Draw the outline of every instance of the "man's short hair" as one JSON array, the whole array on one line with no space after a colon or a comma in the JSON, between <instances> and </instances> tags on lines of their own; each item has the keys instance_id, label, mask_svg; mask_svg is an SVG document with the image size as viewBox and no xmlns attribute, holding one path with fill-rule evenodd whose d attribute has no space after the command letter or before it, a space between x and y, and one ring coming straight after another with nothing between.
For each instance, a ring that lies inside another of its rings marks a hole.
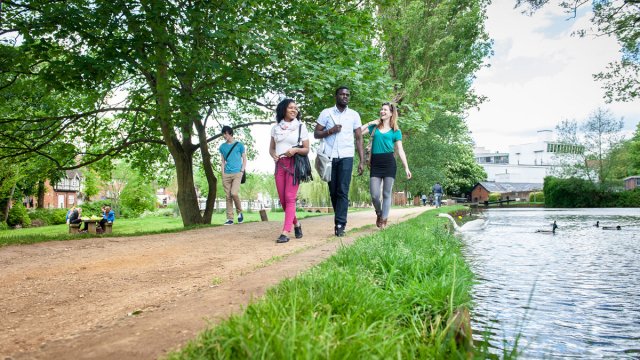
<instances>
[{"instance_id":1,"label":"man's short hair","mask_svg":"<svg viewBox=\"0 0 640 360\"><path fill-rule=\"evenodd\" d=\"M345 89L350 91L350 89L346 86L341 86L336 89L335 93L336 97L341 90L345 90Z\"/></svg>"},{"instance_id":2,"label":"man's short hair","mask_svg":"<svg viewBox=\"0 0 640 360\"><path fill-rule=\"evenodd\" d=\"M226 125L222 127L221 134L225 134L226 133L230 135L233 135L233 129L229 126Z\"/></svg>"}]
</instances>

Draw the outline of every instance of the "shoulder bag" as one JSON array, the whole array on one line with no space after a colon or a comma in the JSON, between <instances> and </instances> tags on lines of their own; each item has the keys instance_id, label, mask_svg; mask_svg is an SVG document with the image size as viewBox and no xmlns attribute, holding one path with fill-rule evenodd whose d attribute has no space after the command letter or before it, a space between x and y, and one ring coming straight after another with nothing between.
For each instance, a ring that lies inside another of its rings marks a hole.
<instances>
[{"instance_id":1,"label":"shoulder bag","mask_svg":"<svg viewBox=\"0 0 640 360\"><path fill-rule=\"evenodd\" d=\"M225 161L227 161L228 157L238 143L237 140L227 153L225 157ZM242 171L241 184L244 184L246 181L246 172L244 171Z\"/></svg>"},{"instance_id":2,"label":"shoulder bag","mask_svg":"<svg viewBox=\"0 0 640 360\"><path fill-rule=\"evenodd\" d=\"M331 182L332 164L332 158L326 152L326 139L321 139L320 146L315 161L315 168L319 175L321 179L326 182ZM335 120L330 113L331 120L336 124Z\"/></svg>"},{"instance_id":3,"label":"shoulder bag","mask_svg":"<svg viewBox=\"0 0 640 360\"><path fill-rule=\"evenodd\" d=\"M311 166L309 159L307 155L303 155L296 153L294 156L294 185L301 182L308 182L313 180ZM301 141L301 131L302 123L299 126L299 133L297 145L295 147L299 148L303 148Z\"/></svg>"}]
</instances>

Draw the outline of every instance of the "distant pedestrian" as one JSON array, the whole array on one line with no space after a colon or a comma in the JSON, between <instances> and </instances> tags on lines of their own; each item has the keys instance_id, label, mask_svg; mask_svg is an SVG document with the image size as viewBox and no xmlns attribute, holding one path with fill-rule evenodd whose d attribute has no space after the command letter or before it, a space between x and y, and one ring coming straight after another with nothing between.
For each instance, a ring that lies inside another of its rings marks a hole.
<instances>
[{"instance_id":1,"label":"distant pedestrian","mask_svg":"<svg viewBox=\"0 0 640 360\"><path fill-rule=\"evenodd\" d=\"M366 134L370 134L372 138L371 155L370 182L370 192L376 215L376 226L381 229L386 227L392 201L392 190L395 179L397 167L395 157L396 152L401 159L407 179L411 179L412 175L409 169L405 153L402 144L402 133L398 125L398 115L396 107L390 103L384 103L381 108L380 113L380 118L363 125L360 129Z\"/></svg>"},{"instance_id":2,"label":"distant pedestrian","mask_svg":"<svg viewBox=\"0 0 640 360\"><path fill-rule=\"evenodd\" d=\"M300 120L301 116L296 103L291 99L283 99L276 108L276 116L277 124L272 127L269 152L276 164L275 175L275 180L280 202L285 213L283 228L281 233L276 242L285 243L289 241L289 235L293 226L296 239L303 238L302 227L296 216L296 200L300 182L294 180L295 174L294 154L307 155L309 151L309 138L308 131ZM297 147L300 140L302 147Z\"/></svg>"},{"instance_id":3,"label":"distant pedestrian","mask_svg":"<svg viewBox=\"0 0 640 360\"><path fill-rule=\"evenodd\" d=\"M427 200L428 200L427 195L423 193L421 197L422 202L423 206L426 206Z\"/></svg>"},{"instance_id":4,"label":"distant pedestrian","mask_svg":"<svg viewBox=\"0 0 640 360\"><path fill-rule=\"evenodd\" d=\"M434 196L436 208L439 208L441 205L441 200L443 195L443 191L442 187L439 182L435 182L437 183L432 187L432 191Z\"/></svg>"},{"instance_id":5,"label":"distant pedestrian","mask_svg":"<svg viewBox=\"0 0 640 360\"><path fill-rule=\"evenodd\" d=\"M233 136L233 129L229 126L222 127L222 135L226 142L220 145L219 150L222 157L221 161L223 186L226 196L226 215L227 219L224 225L231 225L234 223L233 218L233 209L234 203L238 216L237 223L242 223L244 219L243 216L241 202L239 197L239 193L242 176L245 171L247 161L245 147L243 144L235 140Z\"/></svg>"},{"instance_id":6,"label":"distant pedestrian","mask_svg":"<svg viewBox=\"0 0 640 360\"><path fill-rule=\"evenodd\" d=\"M357 148L359 158L358 175L362 174L364 170L364 152L362 139L360 114L348 107L350 96L350 90L344 86L338 88L335 93L335 107L323 109L318 118L314 133L315 139L325 139L325 148L332 159L331 179L328 183L331 201L334 212L334 234L340 237L345 235L349 201L348 197L353 167L355 149Z\"/></svg>"}]
</instances>

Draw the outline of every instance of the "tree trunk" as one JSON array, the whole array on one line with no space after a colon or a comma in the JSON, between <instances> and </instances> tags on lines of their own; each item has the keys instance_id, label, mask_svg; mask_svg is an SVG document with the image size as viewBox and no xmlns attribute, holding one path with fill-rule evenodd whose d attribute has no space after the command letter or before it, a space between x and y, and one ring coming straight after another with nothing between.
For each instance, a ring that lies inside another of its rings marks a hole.
<instances>
[{"instance_id":1,"label":"tree trunk","mask_svg":"<svg viewBox=\"0 0 640 360\"><path fill-rule=\"evenodd\" d=\"M177 181L178 185L177 200L184 226L200 224L210 223L210 217L208 222L205 222L203 218L200 214L199 206L193 175L193 163L191 153L186 154L181 154L181 156L174 156L174 161L176 168Z\"/></svg>"},{"instance_id":2,"label":"tree trunk","mask_svg":"<svg viewBox=\"0 0 640 360\"><path fill-rule=\"evenodd\" d=\"M3 221L6 223L8 219L9 213L11 207L12 201L16 186L17 186L17 181L13 186L8 199L6 207Z\"/></svg>"},{"instance_id":3,"label":"tree trunk","mask_svg":"<svg viewBox=\"0 0 640 360\"><path fill-rule=\"evenodd\" d=\"M37 208L44 208L45 187L45 182L42 180L38 182L37 197Z\"/></svg>"}]
</instances>

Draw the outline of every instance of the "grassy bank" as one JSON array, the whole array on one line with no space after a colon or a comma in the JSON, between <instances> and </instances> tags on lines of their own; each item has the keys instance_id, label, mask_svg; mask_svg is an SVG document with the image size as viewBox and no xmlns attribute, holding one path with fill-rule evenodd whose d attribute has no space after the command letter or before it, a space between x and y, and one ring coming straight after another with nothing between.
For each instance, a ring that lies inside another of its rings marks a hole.
<instances>
[{"instance_id":1,"label":"grassy bank","mask_svg":"<svg viewBox=\"0 0 640 360\"><path fill-rule=\"evenodd\" d=\"M102 236L117 237L147 235L151 234L176 232L188 230L201 227L220 226L226 219L226 215L222 213L217 213L212 216L212 225L204 225L185 228L180 217L150 217L131 219L116 219L113 228L113 233L108 235L84 234L69 234L67 224L49 226L7 230L0 230L0 246L19 244L26 244L58 240L68 240ZM244 212L245 222L251 222L260 221L260 217L259 213ZM268 217L270 221L283 221L284 217L284 212L269 212ZM297 216L302 219L307 217L322 215L316 213L298 212Z\"/></svg>"},{"instance_id":2,"label":"grassy bank","mask_svg":"<svg viewBox=\"0 0 640 360\"><path fill-rule=\"evenodd\" d=\"M457 312L469 306L473 275L462 258L460 241L444 229L445 219L434 217L441 209L429 211L416 218L358 240L351 246L342 248L328 260L293 279L286 280L268 291L264 298L248 306L243 314L237 315L204 332L180 351L169 355L170 359L227 358L234 359L257 358L339 358L468 358L466 343L454 340L460 337L459 326L450 321Z\"/></svg>"}]
</instances>

